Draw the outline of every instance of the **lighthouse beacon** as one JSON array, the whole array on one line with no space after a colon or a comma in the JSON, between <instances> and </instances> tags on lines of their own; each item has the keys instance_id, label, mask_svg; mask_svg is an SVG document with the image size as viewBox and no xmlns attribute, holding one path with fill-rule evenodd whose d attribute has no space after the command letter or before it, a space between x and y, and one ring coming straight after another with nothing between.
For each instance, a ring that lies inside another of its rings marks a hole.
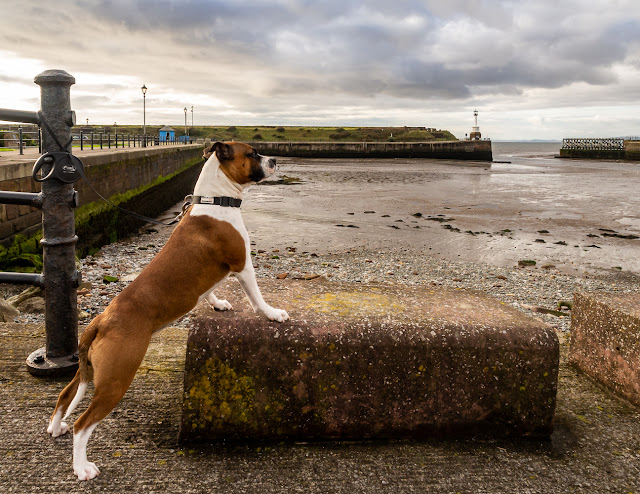
<instances>
[{"instance_id":1,"label":"lighthouse beacon","mask_svg":"<svg viewBox=\"0 0 640 494\"><path fill-rule=\"evenodd\" d=\"M479 140L481 139L481 135L480 130L478 124L478 111L474 109L474 126L472 127L472 131L469 136L470 140Z\"/></svg>"}]
</instances>

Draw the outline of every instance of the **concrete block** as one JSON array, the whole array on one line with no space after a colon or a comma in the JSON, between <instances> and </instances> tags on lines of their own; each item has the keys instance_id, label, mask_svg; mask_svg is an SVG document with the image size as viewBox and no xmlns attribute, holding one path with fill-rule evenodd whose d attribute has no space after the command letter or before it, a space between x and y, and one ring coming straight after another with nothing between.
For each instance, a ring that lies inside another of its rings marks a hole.
<instances>
[{"instance_id":1,"label":"concrete block","mask_svg":"<svg viewBox=\"0 0 640 494\"><path fill-rule=\"evenodd\" d=\"M615 392L640 406L640 293L625 294L585 293L575 293L574 298L570 343L570 360L578 366L581 370L604 384Z\"/></svg>"},{"instance_id":2,"label":"concrete block","mask_svg":"<svg viewBox=\"0 0 640 494\"><path fill-rule=\"evenodd\" d=\"M484 433L497 436L514 435L549 436L555 408L560 347L555 332L543 323L480 293L441 288L331 283L322 279L310 281L260 280L261 289L269 304L288 311L292 319L282 324L267 321L253 314L237 283L231 279L217 294L233 303L235 311L215 312L204 303L197 307L187 345L183 411L180 437L182 441L214 440L411 438Z\"/></svg>"}]
</instances>

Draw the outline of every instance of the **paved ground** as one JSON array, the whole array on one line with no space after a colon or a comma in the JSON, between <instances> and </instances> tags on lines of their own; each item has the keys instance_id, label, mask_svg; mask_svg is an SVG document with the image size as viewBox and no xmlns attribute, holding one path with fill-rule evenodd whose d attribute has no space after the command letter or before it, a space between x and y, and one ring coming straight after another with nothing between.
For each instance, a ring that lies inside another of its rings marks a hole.
<instances>
[{"instance_id":1,"label":"paved ground","mask_svg":"<svg viewBox=\"0 0 640 494\"><path fill-rule=\"evenodd\" d=\"M35 162L40 155L37 147L26 147L23 151L23 155L20 155L19 150L0 151L0 165L8 164L18 162L30 161ZM134 148L132 142L131 147L127 146L123 147L119 144L118 149L113 142L111 148L107 148L106 142L101 150L99 145L95 145L92 151L89 144L81 151L79 147L73 147L73 154L81 158L93 154L104 154L120 152L124 150L140 150L139 146ZM159 146L149 146L149 149L153 149L165 147L181 147L185 144L170 144Z\"/></svg>"},{"instance_id":2,"label":"paved ground","mask_svg":"<svg viewBox=\"0 0 640 494\"><path fill-rule=\"evenodd\" d=\"M3 492L223 492L422 493L493 493L606 492L627 493L640 491L640 414L637 409L613 396L573 370L565 361L567 345L564 340L555 432L548 441L473 439L426 441L223 445L183 445L176 443L180 415L186 335L183 329L168 329L156 336L134 383L120 405L95 431L88 450L90 458L97 462L103 473L95 480L87 484L77 482L71 468L71 435L52 440L45 430L58 393L67 379L46 380L32 377L25 372L24 358L44 341L41 327L3 323L0 327L0 407L3 420L0 429L0 484Z\"/></svg>"}]
</instances>

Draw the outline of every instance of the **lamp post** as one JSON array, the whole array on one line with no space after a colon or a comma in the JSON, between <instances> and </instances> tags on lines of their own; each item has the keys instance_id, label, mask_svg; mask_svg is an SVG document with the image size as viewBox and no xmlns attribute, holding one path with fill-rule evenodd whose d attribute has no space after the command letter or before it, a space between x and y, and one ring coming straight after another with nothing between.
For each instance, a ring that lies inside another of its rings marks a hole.
<instances>
[{"instance_id":1,"label":"lamp post","mask_svg":"<svg viewBox=\"0 0 640 494\"><path fill-rule=\"evenodd\" d=\"M146 85L143 84L141 88L143 96L143 147L146 147L146 95L147 89Z\"/></svg>"},{"instance_id":2,"label":"lamp post","mask_svg":"<svg viewBox=\"0 0 640 494\"><path fill-rule=\"evenodd\" d=\"M187 142L187 111L188 111L186 107L184 108L185 122L185 145Z\"/></svg>"},{"instance_id":3,"label":"lamp post","mask_svg":"<svg viewBox=\"0 0 640 494\"><path fill-rule=\"evenodd\" d=\"M194 108L192 104L191 109L192 122L191 126L193 129L193 112Z\"/></svg>"}]
</instances>

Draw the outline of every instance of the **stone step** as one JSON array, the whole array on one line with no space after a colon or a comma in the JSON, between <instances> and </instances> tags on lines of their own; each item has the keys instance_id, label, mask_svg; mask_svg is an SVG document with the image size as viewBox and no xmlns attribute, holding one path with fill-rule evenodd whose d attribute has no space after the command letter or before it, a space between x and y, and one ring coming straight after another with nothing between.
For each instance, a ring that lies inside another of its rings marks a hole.
<instances>
[{"instance_id":1,"label":"stone step","mask_svg":"<svg viewBox=\"0 0 640 494\"><path fill-rule=\"evenodd\" d=\"M640 293L619 294L595 293L575 293L572 311L572 325L570 343L570 360L584 372L601 382L618 394L640 407Z\"/></svg>"},{"instance_id":2,"label":"stone step","mask_svg":"<svg viewBox=\"0 0 640 494\"><path fill-rule=\"evenodd\" d=\"M551 432L556 400L559 354L558 337L550 327L484 294L432 286L420 287L335 283L320 279L311 281L261 280L260 285L266 301L289 312L292 320L281 324L264 320L252 313L238 283L231 279L218 293L219 298L226 298L235 306L233 312L215 312L205 303L197 308L187 348L181 440L227 440L409 438L469 434L548 436Z\"/></svg>"}]
</instances>

